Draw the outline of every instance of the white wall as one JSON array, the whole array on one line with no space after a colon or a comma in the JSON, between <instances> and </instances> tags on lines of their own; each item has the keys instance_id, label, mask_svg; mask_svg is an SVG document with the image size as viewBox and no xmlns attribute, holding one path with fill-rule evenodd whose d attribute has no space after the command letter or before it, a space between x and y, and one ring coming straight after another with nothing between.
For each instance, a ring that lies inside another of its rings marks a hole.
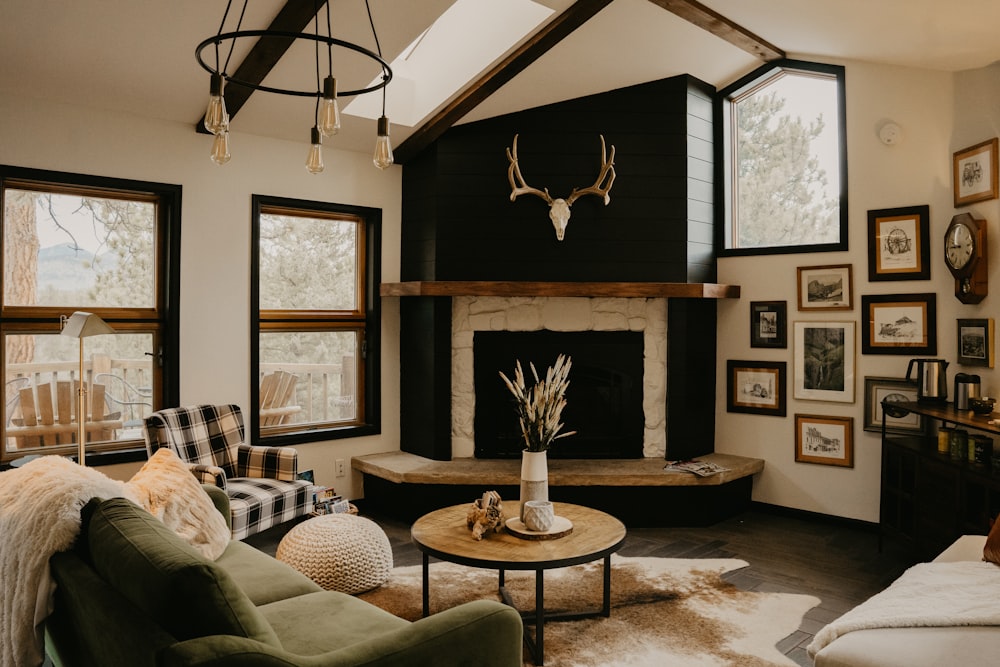
<instances>
[{"instance_id":1,"label":"white wall","mask_svg":"<svg viewBox=\"0 0 1000 667\"><path fill-rule=\"evenodd\" d=\"M959 369L956 362L956 317L986 317L1000 295L992 294L979 306L962 305L953 297L953 281L941 258L943 232L953 214L951 179L952 152L997 135L996 74L953 74L852 62L846 63L849 200L849 251L719 259L718 281L742 286L742 298L719 304L719 336L718 351L717 451L766 459L765 469L754 484L753 499L772 504L873 522L878 521L881 447L878 433L863 431L865 376L904 377L909 356L861 354L861 294L937 292L937 356L953 362L947 371L950 380ZM854 404L792 399L793 355L792 322L800 320L852 321L858 324ZM922 205L930 206L931 276L930 281L868 282L867 277L867 210ZM788 362L788 410L786 418L726 413L725 367L728 359L782 361ZM794 415L798 413L853 417L855 451L853 469L794 462ZM796 267L846 263L853 266L854 310L803 314L797 310ZM749 302L759 300L784 300L788 303L789 347L784 350L749 348ZM972 120L964 109L969 89L989 88L993 100L982 100L983 118ZM876 129L889 118L903 127L903 142L890 148L879 142ZM997 229L996 201L985 207L972 206ZM984 373L984 392L1000 392L1000 376ZM990 244L996 249L1000 234L994 232ZM1000 263L995 261L991 274L995 277Z\"/></svg>"},{"instance_id":2,"label":"white wall","mask_svg":"<svg viewBox=\"0 0 1000 667\"><path fill-rule=\"evenodd\" d=\"M383 172L373 168L370 155L324 148L325 172L314 176L303 169L307 145L239 134L237 118L231 138L232 162L220 168L208 159L212 138L195 132L193 125L178 124L0 96L0 162L11 165L182 185L180 341L180 403L235 402L247 409L249 401L251 194L261 194L382 208L382 278L387 281L398 281L401 195L401 167L393 167ZM399 448L398 300L390 299L382 303L382 435L300 445L300 469L315 469L317 483L334 486L350 498L361 497L360 476L335 477L335 459ZM105 474L127 479L140 464L103 467Z\"/></svg>"}]
</instances>

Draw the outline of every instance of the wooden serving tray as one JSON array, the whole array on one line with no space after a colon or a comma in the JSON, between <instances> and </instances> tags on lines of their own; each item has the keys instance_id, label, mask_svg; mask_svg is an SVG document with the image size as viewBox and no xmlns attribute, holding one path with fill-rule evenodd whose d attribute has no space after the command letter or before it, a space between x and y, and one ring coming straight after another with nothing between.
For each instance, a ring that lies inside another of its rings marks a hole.
<instances>
[{"instance_id":1,"label":"wooden serving tray","mask_svg":"<svg viewBox=\"0 0 1000 667\"><path fill-rule=\"evenodd\" d=\"M548 540L557 539L569 535L573 530L573 524L569 519L559 516L554 517L553 525L550 530L542 532L530 530L521 520L519 517L512 517L508 519L505 524L507 529L510 534L522 539L531 540Z\"/></svg>"}]
</instances>

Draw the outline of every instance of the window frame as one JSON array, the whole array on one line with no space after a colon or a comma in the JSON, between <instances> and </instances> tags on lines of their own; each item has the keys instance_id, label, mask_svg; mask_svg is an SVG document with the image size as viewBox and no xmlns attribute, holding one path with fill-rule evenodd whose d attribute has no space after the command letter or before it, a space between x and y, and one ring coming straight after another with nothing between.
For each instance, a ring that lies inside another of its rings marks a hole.
<instances>
[{"instance_id":1,"label":"window frame","mask_svg":"<svg viewBox=\"0 0 1000 667\"><path fill-rule=\"evenodd\" d=\"M849 249L848 180L848 166L846 121L845 66L788 59L780 59L765 64L719 91L715 99L715 110L716 202L716 253L717 257L767 255L845 251ZM776 75L776 70L824 75L837 81L837 109L836 120L839 136L839 242L744 248L730 246L734 233L736 163L732 129L732 98L761 85Z\"/></svg>"},{"instance_id":2,"label":"window frame","mask_svg":"<svg viewBox=\"0 0 1000 667\"><path fill-rule=\"evenodd\" d=\"M377 208L254 194L252 198L251 271L251 343L250 358L251 416L248 420L250 440L256 443L278 446L299 444L373 435L381 432L381 316L379 288L381 280L381 209ZM359 257L358 288L362 292L357 311L303 311L297 317L291 314L297 311L260 310L260 220L262 213L272 212L308 215L312 213L322 216L347 216L359 219L364 245ZM260 391L259 373L260 361L260 334L272 331L332 331L345 328L356 328L359 323L363 325L365 338L361 341L357 372L358 394L358 415L354 423L334 425L314 423L295 425L275 433L261 434L259 415Z\"/></svg>"},{"instance_id":3,"label":"window frame","mask_svg":"<svg viewBox=\"0 0 1000 667\"><path fill-rule=\"evenodd\" d=\"M8 189L21 189L64 194L102 196L156 202L157 212L154 234L154 306L150 308L123 307L25 306L7 306L4 285L0 286L0 342L8 333L50 335L60 332L60 316L67 316L80 309L97 314L119 334L152 334L152 402L154 411L179 402L179 365L176 352L179 348L180 246L182 186L162 183L4 165L0 165L0 222L5 210L5 197ZM144 460L147 456L145 445L141 438L87 446L87 465L103 465ZM58 454L77 453L76 443L46 446L45 453ZM0 462L6 463L26 455L8 451L5 443L0 449ZM0 233L0 277L3 269L5 235ZM6 346L0 343L0 370L6 370Z\"/></svg>"}]
</instances>

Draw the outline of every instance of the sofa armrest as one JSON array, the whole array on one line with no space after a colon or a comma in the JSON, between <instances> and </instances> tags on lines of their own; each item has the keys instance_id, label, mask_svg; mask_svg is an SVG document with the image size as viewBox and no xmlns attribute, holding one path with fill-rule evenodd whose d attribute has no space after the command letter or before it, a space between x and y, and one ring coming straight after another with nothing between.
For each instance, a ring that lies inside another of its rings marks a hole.
<instances>
[{"instance_id":1,"label":"sofa armrest","mask_svg":"<svg viewBox=\"0 0 1000 667\"><path fill-rule=\"evenodd\" d=\"M238 460L237 468L241 477L277 479L283 481L295 481L297 477L297 450L289 447L253 446L240 443L237 450Z\"/></svg>"},{"instance_id":2,"label":"sofa armrest","mask_svg":"<svg viewBox=\"0 0 1000 667\"><path fill-rule=\"evenodd\" d=\"M472 665L479 667L522 667L523 627L519 613L511 607L495 601L481 600L464 604L420 620L394 632L380 634L338 650L311 656L298 656L259 642L232 636L212 636L189 640L164 649L160 655L162 667L255 667L296 665L302 667L343 667L360 665L386 667L454 667Z\"/></svg>"}]
</instances>

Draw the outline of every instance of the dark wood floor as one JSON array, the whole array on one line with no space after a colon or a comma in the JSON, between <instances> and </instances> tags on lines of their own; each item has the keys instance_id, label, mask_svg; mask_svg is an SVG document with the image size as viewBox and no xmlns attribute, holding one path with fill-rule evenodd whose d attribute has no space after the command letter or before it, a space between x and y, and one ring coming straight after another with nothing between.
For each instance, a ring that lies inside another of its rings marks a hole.
<instances>
[{"instance_id":1,"label":"dark wood floor","mask_svg":"<svg viewBox=\"0 0 1000 667\"><path fill-rule=\"evenodd\" d=\"M798 665L811 665L805 649L816 632L826 624L888 585L911 564L904 552L889 543L879 552L877 534L870 526L793 514L765 506L754 506L751 510L709 527L689 528L630 528L625 545L619 553L624 556L651 556L685 558L738 558L748 562L750 566L725 575L728 580L743 590L810 594L821 598L821 604L807 613L799 630L779 643L779 648ZM380 523L391 541L395 566L418 565L421 561L420 552L410 543L409 526L405 523L365 513L363 504L359 503L363 515ZM281 538L290 526L286 525L248 538L247 542L273 555Z\"/></svg>"}]
</instances>

